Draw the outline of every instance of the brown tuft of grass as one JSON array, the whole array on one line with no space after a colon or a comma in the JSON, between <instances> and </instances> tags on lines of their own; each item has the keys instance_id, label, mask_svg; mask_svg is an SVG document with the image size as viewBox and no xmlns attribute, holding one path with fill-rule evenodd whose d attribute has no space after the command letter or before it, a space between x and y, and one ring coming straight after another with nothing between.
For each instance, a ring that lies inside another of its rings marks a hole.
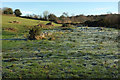
<instances>
[{"instance_id":1,"label":"brown tuft of grass","mask_svg":"<svg viewBox=\"0 0 120 80\"><path fill-rule=\"evenodd\" d=\"M16 32L18 30L14 28L4 28L3 30L5 31Z\"/></svg>"}]
</instances>

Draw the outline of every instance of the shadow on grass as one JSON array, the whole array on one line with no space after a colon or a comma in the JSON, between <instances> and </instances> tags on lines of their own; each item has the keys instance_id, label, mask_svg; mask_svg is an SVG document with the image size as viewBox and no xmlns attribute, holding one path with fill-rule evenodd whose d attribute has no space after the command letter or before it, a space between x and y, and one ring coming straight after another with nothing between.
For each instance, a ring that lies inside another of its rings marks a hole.
<instances>
[{"instance_id":1,"label":"shadow on grass","mask_svg":"<svg viewBox=\"0 0 120 80\"><path fill-rule=\"evenodd\" d=\"M0 39L1 40L22 40L27 41L29 39Z\"/></svg>"}]
</instances>

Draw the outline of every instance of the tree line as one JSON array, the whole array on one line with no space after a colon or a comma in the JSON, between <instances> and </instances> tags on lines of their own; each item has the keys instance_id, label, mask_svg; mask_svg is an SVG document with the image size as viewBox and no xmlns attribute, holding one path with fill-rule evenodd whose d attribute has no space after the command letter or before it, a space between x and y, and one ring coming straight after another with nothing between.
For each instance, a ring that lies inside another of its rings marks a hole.
<instances>
[{"instance_id":1,"label":"tree line","mask_svg":"<svg viewBox=\"0 0 120 80\"><path fill-rule=\"evenodd\" d=\"M22 14L20 10L21 9L17 9L14 11L11 9L13 8L3 8L2 11L3 14L13 14L20 17L25 18L34 19L41 20L50 21L60 24L69 24L81 26L80 25L82 26L97 27L101 26L99 27L107 27L120 28L120 24L119 22L120 18L120 14L112 14L112 13L101 15L90 15L86 16L82 14L78 15L71 14L73 15L71 16L69 16L67 12L63 12L63 14L59 17L58 18L55 14L51 13L47 12L49 11L45 11L44 10L43 15L39 15L33 14L32 15L28 14L25 16L21 16Z\"/></svg>"},{"instance_id":2,"label":"tree line","mask_svg":"<svg viewBox=\"0 0 120 80\"><path fill-rule=\"evenodd\" d=\"M15 9L14 12L12 8L10 8L4 7L2 10L2 14L12 15L21 16L22 14L20 10L21 9Z\"/></svg>"},{"instance_id":3,"label":"tree line","mask_svg":"<svg viewBox=\"0 0 120 80\"><path fill-rule=\"evenodd\" d=\"M120 18L120 14L113 14L109 13L111 14L97 15L89 15L87 16L83 15L69 16L67 15L69 14L64 12L60 17L58 17L54 14L49 14L49 13L45 11L43 14L45 15L43 17L38 15L33 14L35 15L28 15L24 17L26 18L39 19L41 20L50 21L54 22L58 24L66 24L64 25L69 24L77 26L81 26L96 27L106 27L115 28L119 28L120 30L120 24L119 22ZM44 14L45 13L47 14Z\"/></svg>"}]
</instances>

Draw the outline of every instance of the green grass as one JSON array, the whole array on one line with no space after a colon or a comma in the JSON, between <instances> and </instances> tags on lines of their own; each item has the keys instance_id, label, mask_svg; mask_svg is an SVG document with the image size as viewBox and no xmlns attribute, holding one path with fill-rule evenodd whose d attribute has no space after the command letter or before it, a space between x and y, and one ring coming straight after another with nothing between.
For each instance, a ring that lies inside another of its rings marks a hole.
<instances>
[{"instance_id":1,"label":"green grass","mask_svg":"<svg viewBox=\"0 0 120 80\"><path fill-rule=\"evenodd\" d=\"M118 76L118 59L119 55L118 50L118 44L115 40L118 35L118 30L110 28L105 28L101 31L100 32L98 28L91 27L87 29L85 27L81 27L79 28L73 28L73 30L62 30L61 28L57 28L60 30L44 30L44 31L52 33L55 38L55 40L46 40L48 39L42 40L35 40L19 41L12 40L14 41L8 40L3 40L2 42L3 48L2 46L3 60L3 75L2 73L3 78L117 78ZM16 34L11 32L3 32L3 36L5 39L10 38L16 38ZM22 37L24 33L20 32L17 36L22 38ZM3 28L7 24L8 24L6 19L6 22L3 22ZM18 29L21 28L22 24L18 27L10 25ZM32 22L37 24L37 20L36 20ZM17 17L12 17L10 19L14 19ZM3 19L7 17L3 16Z\"/></svg>"},{"instance_id":2,"label":"green grass","mask_svg":"<svg viewBox=\"0 0 120 80\"><path fill-rule=\"evenodd\" d=\"M33 26L40 24L38 23L46 24L50 22L48 21L34 20L30 19L20 18L21 17L9 16L3 15L2 18L2 27L3 29L6 28L13 28L17 30L15 31L11 32L13 31L9 31L3 30L2 32L2 38L4 39L9 38L13 38L13 35L15 37L17 35L21 35L23 39L23 35L26 34L28 34L29 29ZM61 24L57 24L53 23L54 26L50 26L48 27L55 28L59 26L61 26ZM19 24L15 23L9 23L13 21L16 21L21 22Z\"/></svg>"}]
</instances>

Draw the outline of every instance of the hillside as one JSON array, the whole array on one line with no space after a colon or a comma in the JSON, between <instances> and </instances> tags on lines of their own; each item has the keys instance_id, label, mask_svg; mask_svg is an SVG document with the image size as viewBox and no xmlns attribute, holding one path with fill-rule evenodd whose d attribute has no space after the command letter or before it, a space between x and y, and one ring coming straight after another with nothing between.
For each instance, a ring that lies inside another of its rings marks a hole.
<instances>
[{"instance_id":1,"label":"hillside","mask_svg":"<svg viewBox=\"0 0 120 80\"><path fill-rule=\"evenodd\" d=\"M11 38L15 38L16 35L20 37L21 36L23 38L21 35L27 34L30 28L33 26L40 24L40 23L45 24L49 23L49 21L47 21L35 20L22 18L13 16L3 15L2 18L2 31L3 29L2 34L2 38L5 39ZM61 26L61 24L57 24L53 23L55 25L53 26L49 26L50 28L54 28L60 26ZM15 21L17 22L14 22Z\"/></svg>"}]
</instances>

